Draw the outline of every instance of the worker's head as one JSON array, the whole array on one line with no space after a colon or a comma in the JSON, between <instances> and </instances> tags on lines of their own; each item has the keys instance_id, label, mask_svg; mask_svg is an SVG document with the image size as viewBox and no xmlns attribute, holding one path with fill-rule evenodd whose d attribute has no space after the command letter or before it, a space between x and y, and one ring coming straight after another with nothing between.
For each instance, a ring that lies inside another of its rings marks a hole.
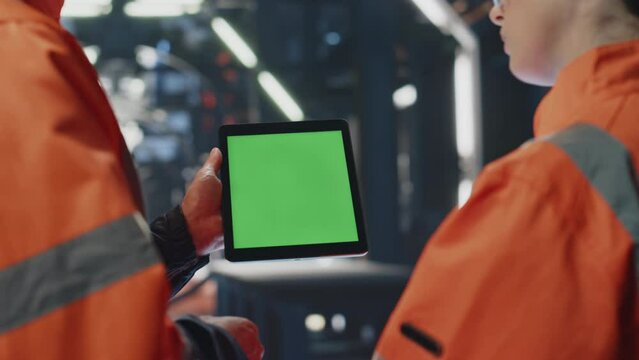
<instances>
[{"instance_id":1,"label":"worker's head","mask_svg":"<svg viewBox=\"0 0 639 360\"><path fill-rule=\"evenodd\" d=\"M494 0L495 4L490 13L491 20L500 27L506 53L510 56L510 67L513 74L521 80L528 83L548 86L553 84L561 68L578 56L595 47L616 42L639 38L639 0Z\"/></svg>"}]
</instances>

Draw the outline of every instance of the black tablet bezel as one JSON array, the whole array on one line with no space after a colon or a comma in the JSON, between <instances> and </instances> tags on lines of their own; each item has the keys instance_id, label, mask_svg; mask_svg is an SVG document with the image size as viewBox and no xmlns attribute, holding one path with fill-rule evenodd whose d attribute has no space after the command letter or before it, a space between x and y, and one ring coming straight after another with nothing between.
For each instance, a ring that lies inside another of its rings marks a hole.
<instances>
[{"instance_id":1,"label":"black tablet bezel","mask_svg":"<svg viewBox=\"0 0 639 360\"><path fill-rule=\"evenodd\" d=\"M221 151L224 155L221 172L221 178L223 186L222 197L222 212L224 229L225 255L226 259L233 262L245 261L310 258L330 256L353 256L367 254L368 246L354 159L348 123L343 120L316 120L314 121L267 123L232 125L224 125L219 129ZM230 180L229 175L227 136L314 132L323 131L341 131L344 146L354 212L358 236L358 242L306 245L301 245L238 249L233 246L233 237Z\"/></svg>"}]
</instances>

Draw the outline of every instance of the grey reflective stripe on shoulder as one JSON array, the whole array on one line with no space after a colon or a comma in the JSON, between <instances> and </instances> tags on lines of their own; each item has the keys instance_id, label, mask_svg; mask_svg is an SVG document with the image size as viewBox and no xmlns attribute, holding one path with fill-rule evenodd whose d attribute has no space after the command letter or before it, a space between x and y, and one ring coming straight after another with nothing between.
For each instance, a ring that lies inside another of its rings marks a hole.
<instances>
[{"instance_id":1,"label":"grey reflective stripe on shoulder","mask_svg":"<svg viewBox=\"0 0 639 360\"><path fill-rule=\"evenodd\" d=\"M621 142L603 130L593 125L579 124L544 139L544 140L554 144L566 152L591 183L606 200L615 213L617 217L631 235L636 247L639 243L639 196L637 191L636 172L633 166L631 155Z\"/></svg>"},{"instance_id":2,"label":"grey reflective stripe on shoulder","mask_svg":"<svg viewBox=\"0 0 639 360\"><path fill-rule=\"evenodd\" d=\"M139 213L113 221L77 238L1 271L0 276L0 333L6 332L75 301L159 262L159 257L151 241L147 226Z\"/></svg>"}]
</instances>

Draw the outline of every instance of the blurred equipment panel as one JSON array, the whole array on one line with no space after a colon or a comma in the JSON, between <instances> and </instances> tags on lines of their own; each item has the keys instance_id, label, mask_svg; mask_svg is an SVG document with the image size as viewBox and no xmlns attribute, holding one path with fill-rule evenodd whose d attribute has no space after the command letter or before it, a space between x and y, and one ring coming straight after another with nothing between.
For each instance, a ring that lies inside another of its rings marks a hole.
<instances>
[{"instance_id":1,"label":"blurred equipment panel","mask_svg":"<svg viewBox=\"0 0 639 360\"><path fill-rule=\"evenodd\" d=\"M261 330L260 336L266 350L264 360L349 360L370 359L379 336L410 275L409 267L375 263L365 260L335 259L322 259L295 262L234 264L221 260L212 265L213 276L218 282L218 315L242 316L253 320Z\"/></svg>"}]
</instances>

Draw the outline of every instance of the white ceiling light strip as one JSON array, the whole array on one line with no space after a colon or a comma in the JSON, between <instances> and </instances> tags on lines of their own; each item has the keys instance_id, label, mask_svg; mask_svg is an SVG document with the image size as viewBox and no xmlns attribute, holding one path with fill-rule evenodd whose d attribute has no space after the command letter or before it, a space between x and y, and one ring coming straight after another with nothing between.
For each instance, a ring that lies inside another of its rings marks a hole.
<instances>
[{"instance_id":1,"label":"white ceiling light strip","mask_svg":"<svg viewBox=\"0 0 639 360\"><path fill-rule=\"evenodd\" d=\"M127 16L134 17L145 17L149 18L160 17L175 17L187 15L193 15L199 13L202 7L202 0L137 0L126 3L124 6L124 11Z\"/></svg>"},{"instance_id":2,"label":"white ceiling light strip","mask_svg":"<svg viewBox=\"0 0 639 360\"><path fill-rule=\"evenodd\" d=\"M476 151L476 122L475 115L477 110L473 101L474 89L473 64L471 54L462 50L457 53L454 65L454 83L455 105L455 112L456 120L455 124L457 152L462 159L469 159L473 157Z\"/></svg>"},{"instance_id":3,"label":"white ceiling light strip","mask_svg":"<svg viewBox=\"0 0 639 360\"><path fill-rule=\"evenodd\" d=\"M112 8L111 0L67 0L62 8L61 15L64 18L89 18L107 15L111 12Z\"/></svg>"},{"instance_id":4,"label":"white ceiling light strip","mask_svg":"<svg viewBox=\"0 0 639 360\"><path fill-rule=\"evenodd\" d=\"M274 102L290 121L302 121L304 118L304 114L300 107L297 103L274 76L269 71L263 71L258 74L258 81L264 91Z\"/></svg>"},{"instance_id":5,"label":"white ceiling light strip","mask_svg":"<svg viewBox=\"0 0 639 360\"><path fill-rule=\"evenodd\" d=\"M256 70L259 64L258 59L254 52L251 48L235 29L224 19L220 17L217 17L212 20L211 25L212 29L226 46L242 65L249 69ZM305 116L301 108L290 94L273 74L267 71L259 71L257 78L258 82L265 93L290 121L302 121Z\"/></svg>"},{"instance_id":6,"label":"white ceiling light strip","mask_svg":"<svg viewBox=\"0 0 639 360\"><path fill-rule=\"evenodd\" d=\"M258 65L258 61L257 57L253 51L238 33L224 18L217 17L212 20L211 25L213 30L227 47L242 64L249 69L253 69Z\"/></svg>"}]
</instances>

